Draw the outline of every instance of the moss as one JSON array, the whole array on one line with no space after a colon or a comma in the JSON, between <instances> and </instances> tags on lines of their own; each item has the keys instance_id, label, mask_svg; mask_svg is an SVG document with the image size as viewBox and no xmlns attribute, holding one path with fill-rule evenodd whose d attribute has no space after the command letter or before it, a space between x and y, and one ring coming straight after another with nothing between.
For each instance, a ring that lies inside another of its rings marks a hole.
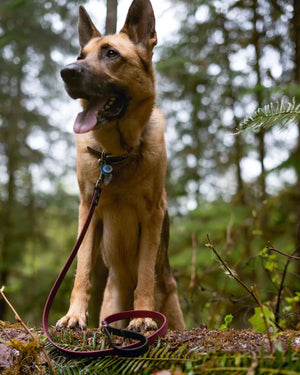
<instances>
[{"instance_id":1,"label":"moss","mask_svg":"<svg viewBox=\"0 0 300 375\"><path fill-rule=\"evenodd\" d=\"M14 349L14 360L13 365L6 369L3 374L6 375L32 374L42 373L41 367L40 352L42 349L42 344L38 341L32 341L25 343L18 340L12 339L8 345Z\"/></svg>"}]
</instances>

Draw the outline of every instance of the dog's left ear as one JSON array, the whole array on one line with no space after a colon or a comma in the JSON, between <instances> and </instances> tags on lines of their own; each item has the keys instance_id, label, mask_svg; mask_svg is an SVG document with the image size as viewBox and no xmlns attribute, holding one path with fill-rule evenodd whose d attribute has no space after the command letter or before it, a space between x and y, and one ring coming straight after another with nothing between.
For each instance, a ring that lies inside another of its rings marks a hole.
<instances>
[{"instance_id":1,"label":"dog's left ear","mask_svg":"<svg viewBox=\"0 0 300 375\"><path fill-rule=\"evenodd\" d=\"M132 41L136 44L140 44L149 51L152 51L153 47L157 44L157 37L155 29L155 18L152 6L149 0L134 0L131 5L129 9L125 23L123 27L120 32L127 34Z\"/></svg>"}]
</instances>

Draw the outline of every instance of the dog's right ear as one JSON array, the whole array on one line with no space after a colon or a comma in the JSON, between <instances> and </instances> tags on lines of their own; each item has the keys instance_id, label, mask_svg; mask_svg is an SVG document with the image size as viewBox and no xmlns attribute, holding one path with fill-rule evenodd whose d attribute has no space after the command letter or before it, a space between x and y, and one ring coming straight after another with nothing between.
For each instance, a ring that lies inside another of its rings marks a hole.
<instances>
[{"instance_id":1,"label":"dog's right ear","mask_svg":"<svg viewBox=\"0 0 300 375\"><path fill-rule=\"evenodd\" d=\"M83 6L79 6L79 19L78 26L79 40L81 48L83 48L90 40L91 39L95 37L100 37L101 35L100 33L94 25L90 17L87 12Z\"/></svg>"},{"instance_id":2,"label":"dog's right ear","mask_svg":"<svg viewBox=\"0 0 300 375\"><path fill-rule=\"evenodd\" d=\"M139 44L147 50L151 52L153 48L157 43L157 37L155 29L155 18L152 6L150 0L133 0L128 12L125 23L123 27L120 32L127 34L134 44Z\"/></svg>"}]
</instances>

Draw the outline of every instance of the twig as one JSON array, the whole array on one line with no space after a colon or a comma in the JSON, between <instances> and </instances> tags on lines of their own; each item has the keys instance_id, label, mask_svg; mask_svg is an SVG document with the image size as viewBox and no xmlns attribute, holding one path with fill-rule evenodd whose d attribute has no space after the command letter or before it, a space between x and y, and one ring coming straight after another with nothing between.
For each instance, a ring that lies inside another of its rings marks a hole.
<instances>
[{"instance_id":1,"label":"twig","mask_svg":"<svg viewBox=\"0 0 300 375\"><path fill-rule=\"evenodd\" d=\"M25 330L38 345L39 343L37 339L30 330L27 326L23 321L8 299L4 293L4 286L2 286L1 290L0 288L0 293L7 304L15 315L15 319L22 325ZM57 375L57 374L53 366L50 358L45 348L43 347L42 346L42 351L51 370L53 374L53 375Z\"/></svg>"},{"instance_id":2,"label":"twig","mask_svg":"<svg viewBox=\"0 0 300 375\"><path fill-rule=\"evenodd\" d=\"M12 340L7 333L4 328L0 325L0 328L3 333L11 344L12 342L13 344Z\"/></svg>"},{"instance_id":3,"label":"twig","mask_svg":"<svg viewBox=\"0 0 300 375\"><path fill-rule=\"evenodd\" d=\"M232 271L223 260L219 254L217 252L211 242L209 235L207 233L208 243L208 247L210 247L213 251L219 260L231 277L235 279L252 297L258 305L260 305L259 301L253 292L243 281L239 279L239 277L235 275Z\"/></svg>"},{"instance_id":4,"label":"twig","mask_svg":"<svg viewBox=\"0 0 300 375\"><path fill-rule=\"evenodd\" d=\"M197 242L196 233L192 233L192 258L191 273L191 277L189 287L189 289L193 289L195 285L196 271L196 258Z\"/></svg>"},{"instance_id":5,"label":"twig","mask_svg":"<svg viewBox=\"0 0 300 375\"><path fill-rule=\"evenodd\" d=\"M268 242L270 245L270 247L268 247L268 250L277 252L278 253L289 258L296 260L300 260L300 257L299 257L292 255L296 253L300 250L300 246L296 248L296 249L291 255L278 250L279 249L274 248L270 242Z\"/></svg>"},{"instance_id":6,"label":"twig","mask_svg":"<svg viewBox=\"0 0 300 375\"><path fill-rule=\"evenodd\" d=\"M259 307L260 307L264 322L266 327L267 335L271 351L272 353L273 351L273 342L271 337L269 328L269 324L266 318L263 306L260 299L257 288L256 284L253 285L253 287L256 295L257 301L258 299Z\"/></svg>"},{"instance_id":7,"label":"twig","mask_svg":"<svg viewBox=\"0 0 300 375\"><path fill-rule=\"evenodd\" d=\"M294 254L295 254L300 250L300 246L297 247L291 255L286 254L274 248L270 242L269 243L271 247L268 247L269 250L272 250L277 252L280 254L288 257L288 259L285 265L282 276L280 285L277 296L277 301L275 311L275 323L278 324L279 322L280 307L282 291L283 291L284 283L287 272L287 269L289 265L291 259L300 259L300 257L295 257Z\"/></svg>"}]
</instances>

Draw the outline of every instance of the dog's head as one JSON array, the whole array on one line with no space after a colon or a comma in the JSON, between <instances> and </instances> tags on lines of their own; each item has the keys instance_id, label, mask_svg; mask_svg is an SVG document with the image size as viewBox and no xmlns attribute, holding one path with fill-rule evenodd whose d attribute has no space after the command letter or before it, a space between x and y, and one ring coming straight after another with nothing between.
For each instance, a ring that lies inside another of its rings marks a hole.
<instances>
[{"instance_id":1,"label":"dog's head","mask_svg":"<svg viewBox=\"0 0 300 375\"><path fill-rule=\"evenodd\" d=\"M76 62L70 64L62 69L61 75L65 83L66 90L73 99L81 98L83 112L79 113L74 124L74 132L83 133L105 126L113 120L121 118L125 115L129 105L134 101L137 105L153 95L154 98L154 80L152 64L152 51L157 42L153 9L149 0L134 0L128 12L124 26L119 33L114 35L102 36L93 23L83 6L79 7L79 22L78 27L81 50Z\"/></svg>"}]
</instances>

